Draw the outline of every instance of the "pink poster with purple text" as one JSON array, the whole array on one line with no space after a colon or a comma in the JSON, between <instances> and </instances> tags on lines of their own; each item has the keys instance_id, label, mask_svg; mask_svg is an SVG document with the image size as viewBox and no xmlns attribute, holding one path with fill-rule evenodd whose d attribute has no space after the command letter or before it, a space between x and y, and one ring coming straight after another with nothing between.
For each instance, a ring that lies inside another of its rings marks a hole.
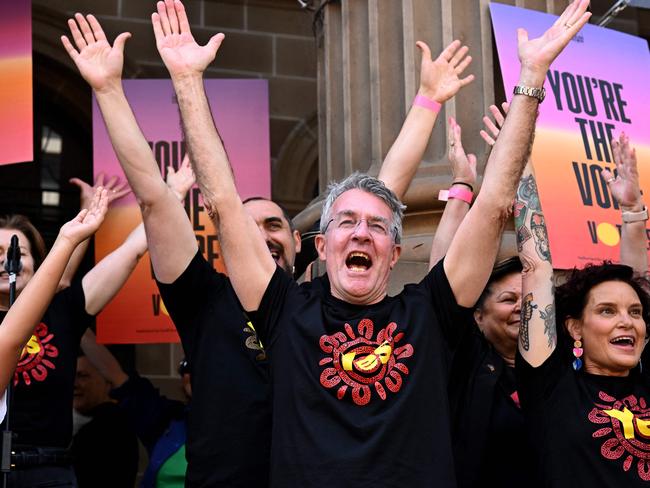
<instances>
[{"instance_id":1,"label":"pink poster with purple text","mask_svg":"<svg viewBox=\"0 0 650 488\"><path fill-rule=\"evenodd\" d=\"M253 196L271 197L268 86L267 80L210 79L205 81L206 92L218 130L224 142L242 199ZM178 342L178 336L159 294L151 269L149 258L145 255L119 294L99 315L97 321L97 340L106 343L141 343ZM164 177L169 166L177 169L185 153L185 143L181 132L180 117L171 80L125 80L124 87L127 97ZM142 220L139 207L132 194L112 204L105 222L96 235L96 261L101 259L120 245L126 237ZM212 223L204 207L197 187L191 189L184 203L188 217L193 226L200 250L206 259L219 271L223 271L218 242ZM124 176L111 144L97 104L93 101L94 172Z\"/></svg>"},{"instance_id":2,"label":"pink poster with purple text","mask_svg":"<svg viewBox=\"0 0 650 488\"><path fill-rule=\"evenodd\" d=\"M540 196L547 224L554 268L565 269L605 260L619 261L621 212L601 174L603 167L615 172L610 140L625 131L636 150L639 167L641 188L650 191L650 89L650 57L647 40L587 23L551 66L545 84L547 96L541 105L532 155ZM538 37L555 22L557 16L491 2L490 9L504 85L508 100L518 79L517 28L524 27L531 38Z\"/></svg>"}]
</instances>

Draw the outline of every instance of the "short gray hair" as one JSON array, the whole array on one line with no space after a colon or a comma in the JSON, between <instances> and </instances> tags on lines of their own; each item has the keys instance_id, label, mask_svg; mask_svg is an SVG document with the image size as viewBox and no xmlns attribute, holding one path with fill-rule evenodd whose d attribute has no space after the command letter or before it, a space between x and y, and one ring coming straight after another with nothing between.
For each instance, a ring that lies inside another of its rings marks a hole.
<instances>
[{"instance_id":1,"label":"short gray hair","mask_svg":"<svg viewBox=\"0 0 650 488\"><path fill-rule=\"evenodd\" d=\"M345 192L354 189L358 189L371 194L379 198L386 203L392 212L391 225L391 232L396 244L401 243L403 213L406 208L392 190L386 187L382 181L365 173L355 172L342 181L330 183L327 189L327 196L322 211L320 223L320 233L324 234L331 219L331 213L334 202Z\"/></svg>"}]
</instances>

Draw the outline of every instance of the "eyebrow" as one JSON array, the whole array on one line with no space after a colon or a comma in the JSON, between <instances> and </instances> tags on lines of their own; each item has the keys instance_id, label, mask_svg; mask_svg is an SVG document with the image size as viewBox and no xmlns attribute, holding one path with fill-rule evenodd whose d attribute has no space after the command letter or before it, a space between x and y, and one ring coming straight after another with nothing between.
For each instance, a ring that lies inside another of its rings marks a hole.
<instances>
[{"instance_id":1,"label":"eyebrow","mask_svg":"<svg viewBox=\"0 0 650 488\"><path fill-rule=\"evenodd\" d=\"M595 307L602 306L618 307L619 306L617 303L613 302L599 302L594 304ZM633 306L643 307L642 303L640 302L635 302L629 305L630 306L635 307Z\"/></svg>"},{"instance_id":2,"label":"eyebrow","mask_svg":"<svg viewBox=\"0 0 650 488\"><path fill-rule=\"evenodd\" d=\"M269 224L279 222L283 224L283 220L279 217L272 216L274 217L268 217L264 219L264 223L267 224Z\"/></svg>"},{"instance_id":3,"label":"eyebrow","mask_svg":"<svg viewBox=\"0 0 650 488\"><path fill-rule=\"evenodd\" d=\"M346 209L336 213L335 217L344 216L348 216L357 218L359 217L358 213L350 209ZM365 219L374 222L381 222L388 225L390 223L389 219L381 216L372 215Z\"/></svg>"}]
</instances>

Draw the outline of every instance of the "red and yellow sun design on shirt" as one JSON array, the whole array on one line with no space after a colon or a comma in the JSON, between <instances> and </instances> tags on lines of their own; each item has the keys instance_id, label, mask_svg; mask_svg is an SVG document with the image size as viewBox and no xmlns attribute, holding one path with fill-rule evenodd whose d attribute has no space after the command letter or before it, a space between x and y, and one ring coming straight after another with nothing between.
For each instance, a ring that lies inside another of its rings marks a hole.
<instances>
[{"instance_id":1,"label":"red and yellow sun design on shirt","mask_svg":"<svg viewBox=\"0 0 650 488\"><path fill-rule=\"evenodd\" d=\"M28 387L33 381L42 382L47 378L49 370L55 369L55 364L50 360L59 356L59 351L54 345L50 343L54 336L49 330L46 324L40 323L36 328L32 336L22 351L21 356L14 374L14 386L18 385L21 381Z\"/></svg>"},{"instance_id":2,"label":"red and yellow sun design on shirt","mask_svg":"<svg viewBox=\"0 0 650 488\"><path fill-rule=\"evenodd\" d=\"M631 395L621 400L615 398L603 392L599 392L600 399L605 403L599 404L589 412L588 419L595 424L607 424L592 434L592 438L601 438L605 439L600 448L601 455L608 460L617 460L623 458L623 470L627 472L634 466L639 477L645 481L650 481L650 410L645 399Z\"/></svg>"},{"instance_id":3,"label":"red and yellow sun design on shirt","mask_svg":"<svg viewBox=\"0 0 650 488\"><path fill-rule=\"evenodd\" d=\"M356 333L350 324L346 323L344 327L345 332L338 332L332 335L323 335L319 342L320 348L328 356L320 360L319 365L325 367L321 373L320 384L326 388L338 387L336 396L339 400L343 399L350 388L353 403L360 406L367 405L370 401L374 390L381 400L386 400L387 394L386 389L393 393L398 393L403 385L403 375L409 375L409 368L401 361L412 356L414 352L413 346L409 344L398 345L404 338L404 332L395 333L398 326L393 322L380 330L374 338L374 325L371 319L364 319L359 322Z\"/></svg>"}]
</instances>

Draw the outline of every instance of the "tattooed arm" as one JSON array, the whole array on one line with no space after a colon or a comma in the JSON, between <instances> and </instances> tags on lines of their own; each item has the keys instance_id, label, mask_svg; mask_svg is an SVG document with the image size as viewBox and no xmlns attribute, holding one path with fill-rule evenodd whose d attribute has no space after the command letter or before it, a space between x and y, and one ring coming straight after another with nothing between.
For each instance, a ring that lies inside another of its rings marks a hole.
<instances>
[{"instance_id":1,"label":"tattooed arm","mask_svg":"<svg viewBox=\"0 0 650 488\"><path fill-rule=\"evenodd\" d=\"M522 299L521 322L519 336L519 350L524 359L534 367L541 365L551 354L556 347L557 337L554 296L553 273L548 237L543 212L541 207L532 165L529 160L526 166L518 187L514 210L517 245L519 256L523 266L522 275Z\"/></svg>"}]
</instances>

